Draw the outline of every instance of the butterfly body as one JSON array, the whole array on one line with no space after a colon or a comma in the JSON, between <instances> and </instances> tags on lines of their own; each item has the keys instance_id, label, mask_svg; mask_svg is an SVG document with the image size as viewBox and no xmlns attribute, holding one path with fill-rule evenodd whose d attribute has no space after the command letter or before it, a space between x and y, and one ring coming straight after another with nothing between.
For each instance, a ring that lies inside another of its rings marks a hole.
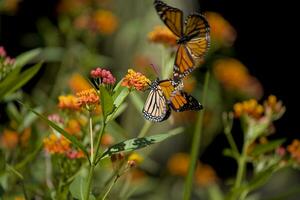
<instances>
[{"instance_id":1,"label":"butterfly body","mask_svg":"<svg viewBox=\"0 0 300 200\"><path fill-rule=\"evenodd\" d=\"M143 110L144 117L148 120L155 122L160 122L166 120L170 116L171 112L171 108L176 112L180 112L190 110L200 110L204 107L193 97L185 92L181 90L182 85L177 83L170 79L163 80L155 79L150 86L150 91Z\"/></svg>"},{"instance_id":2,"label":"butterfly body","mask_svg":"<svg viewBox=\"0 0 300 200\"><path fill-rule=\"evenodd\" d=\"M154 0L154 6L157 12L161 19L165 24L173 33L178 38L177 40L178 48L176 54L173 72L173 78L175 82L179 82L183 78L193 71L197 62L205 56L210 46L210 28L208 23L205 17L198 13L193 13L188 16L183 23L183 13L180 9L172 7L159 0Z\"/></svg>"}]
</instances>

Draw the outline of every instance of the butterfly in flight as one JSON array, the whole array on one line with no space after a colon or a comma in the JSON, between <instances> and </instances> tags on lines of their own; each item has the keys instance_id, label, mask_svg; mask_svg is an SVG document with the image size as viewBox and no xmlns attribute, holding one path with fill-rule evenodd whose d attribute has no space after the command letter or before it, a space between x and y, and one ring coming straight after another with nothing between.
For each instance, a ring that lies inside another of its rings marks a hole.
<instances>
[{"instance_id":1,"label":"butterfly in flight","mask_svg":"<svg viewBox=\"0 0 300 200\"><path fill-rule=\"evenodd\" d=\"M180 86L171 79L162 80L156 79L150 86L150 92L145 103L143 110L144 117L148 120L155 122L160 122L168 119L171 113L171 107L175 112L180 112L190 110L200 110L204 107L192 96L181 90Z\"/></svg>"},{"instance_id":2,"label":"butterfly in flight","mask_svg":"<svg viewBox=\"0 0 300 200\"><path fill-rule=\"evenodd\" d=\"M194 70L196 64L195 62L203 58L207 52L210 46L210 28L208 23L206 19L203 15L196 13L191 14L186 18L184 27L183 22L183 12L179 9L170 6L159 0L155 0L154 5L157 12L161 19L165 24L177 37L177 41L178 47L175 60L173 72L173 78L175 82L181 82L181 79L187 75Z\"/></svg>"}]
</instances>

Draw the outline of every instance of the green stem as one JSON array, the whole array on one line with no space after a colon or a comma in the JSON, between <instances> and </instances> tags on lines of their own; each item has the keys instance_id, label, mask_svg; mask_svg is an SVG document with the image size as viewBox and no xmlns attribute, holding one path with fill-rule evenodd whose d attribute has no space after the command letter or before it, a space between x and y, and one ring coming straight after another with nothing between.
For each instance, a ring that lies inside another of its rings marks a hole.
<instances>
[{"instance_id":1,"label":"green stem","mask_svg":"<svg viewBox=\"0 0 300 200\"><path fill-rule=\"evenodd\" d=\"M231 148L238 156L239 154L239 152L233 137L232 138L232 134L231 131L226 131L225 129L225 134Z\"/></svg>"},{"instance_id":2,"label":"green stem","mask_svg":"<svg viewBox=\"0 0 300 200\"><path fill-rule=\"evenodd\" d=\"M105 200L107 196L117 181L119 177L119 175L117 175L114 180L109 187L105 194L103 195L102 200Z\"/></svg>"},{"instance_id":3,"label":"green stem","mask_svg":"<svg viewBox=\"0 0 300 200\"><path fill-rule=\"evenodd\" d=\"M184 200L190 200L192 190L193 180L195 170L199 153L199 149L201 141L202 130L204 114L205 109L199 113L198 118L196 124L195 130L193 135L191 153L191 161L190 161L188 174L185 181L184 190ZM208 71L205 76L204 89L203 93L202 102L205 107L206 104L206 100L208 89L209 79L210 75Z\"/></svg>"},{"instance_id":4,"label":"green stem","mask_svg":"<svg viewBox=\"0 0 300 200\"><path fill-rule=\"evenodd\" d=\"M90 165L88 177L87 182L87 186L85 192L84 200L89 200L89 197L92 183L92 179L94 174L94 170L96 165L95 161L97 160L96 158L98 157L101 141L105 128L106 125L105 122L106 119L104 117L102 124L99 137L97 139L96 148L95 153L92 159L91 160L91 165Z\"/></svg>"},{"instance_id":5,"label":"green stem","mask_svg":"<svg viewBox=\"0 0 300 200\"><path fill-rule=\"evenodd\" d=\"M94 147L93 142L94 144L93 137L93 133L92 120L91 113L89 113L89 128L90 138L91 154L91 158L90 156L91 163L93 163L94 157Z\"/></svg>"},{"instance_id":6,"label":"green stem","mask_svg":"<svg viewBox=\"0 0 300 200\"><path fill-rule=\"evenodd\" d=\"M238 169L235 183L234 188L239 188L241 185L244 173L246 161L246 145L244 145L241 156L240 157L238 161Z\"/></svg>"}]
</instances>

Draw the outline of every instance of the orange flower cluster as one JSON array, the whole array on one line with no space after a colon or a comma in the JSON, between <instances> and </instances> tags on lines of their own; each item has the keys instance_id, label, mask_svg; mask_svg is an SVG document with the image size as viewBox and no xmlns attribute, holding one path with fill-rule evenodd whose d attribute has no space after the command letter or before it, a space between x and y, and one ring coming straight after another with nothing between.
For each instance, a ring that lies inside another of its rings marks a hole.
<instances>
[{"instance_id":1,"label":"orange flower cluster","mask_svg":"<svg viewBox=\"0 0 300 200\"><path fill-rule=\"evenodd\" d=\"M22 147L26 147L28 144L31 134L31 128L25 128L23 132L18 133L17 131L6 129L1 133L0 140L0 146L1 146L6 149L13 149L18 146L16 145L21 145Z\"/></svg>"},{"instance_id":2,"label":"orange flower cluster","mask_svg":"<svg viewBox=\"0 0 300 200\"><path fill-rule=\"evenodd\" d=\"M278 101L276 96L272 95L270 95L266 101L265 100L264 105L266 112L267 115L271 115L274 119L277 119L282 116L282 115L285 111L285 107L283 105L282 101Z\"/></svg>"},{"instance_id":3,"label":"orange flower cluster","mask_svg":"<svg viewBox=\"0 0 300 200\"><path fill-rule=\"evenodd\" d=\"M60 109L67 110L79 110L80 108L79 104L78 106L77 98L75 96L71 95L66 95L68 96L59 96L59 101L58 106Z\"/></svg>"},{"instance_id":4,"label":"orange flower cluster","mask_svg":"<svg viewBox=\"0 0 300 200\"><path fill-rule=\"evenodd\" d=\"M100 33L105 35L109 35L113 33L114 33L118 26L118 19L111 11L105 10L99 10L95 12L92 19L94 28Z\"/></svg>"},{"instance_id":5,"label":"orange flower cluster","mask_svg":"<svg viewBox=\"0 0 300 200\"><path fill-rule=\"evenodd\" d=\"M71 150L71 144L69 140L68 140L64 137L63 136L59 137L57 136L53 133L54 134L50 134L50 136L44 139L44 147L47 152L51 154L64 154L69 151Z\"/></svg>"},{"instance_id":6,"label":"orange flower cluster","mask_svg":"<svg viewBox=\"0 0 300 200\"><path fill-rule=\"evenodd\" d=\"M236 103L234 106L234 113L235 117L240 117L243 115L247 115L252 117L256 119L261 118L264 113L264 107L260 104L254 99L250 99L250 100L239 103Z\"/></svg>"},{"instance_id":7,"label":"orange flower cluster","mask_svg":"<svg viewBox=\"0 0 300 200\"><path fill-rule=\"evenodd\" d=\"M291 155L292 158L294 159L298 162L300 162L300 141L298 139L294 139L292 143L293 144L288 145L287 150Z\"/></svg>"},{"instance_id":8,"label":"orange flower cluster","mask_svg":"<svg viewBox=\"0 0 300 200\"><path fill-rule=\"evenodd\" d=\"M99 104L99 97L97 93L94 89L90 89L88 90L84 90L80 92L76 93L77 97L77 104L80 106L88 106L95 105Z\"/></svg>"},{"instance_id":9,"label":"orange flower cluster","mask_svg":"<svg viewBox=\"0 0 300 200\"><path fill-rule=\"evenodd\" d=\"M16 131L12 131L7 129L4 129L3 133L1 134L1 138L0 142L1 146L7 149L14 149L17 145L19 141L19 135Z\"/></svg>"},{"instance_id":10,"label":"orange flower cluster","mask_svg":"<svg viewBox=\"0 0 300 200\"><path fill-rule=\"evenodd\" d=\"M237 35L235 30L228 21L225 20L220 14L213 12L206 12L205 14L209 23L211 30L211 34L212 40L217 42L222 45L227 46L231 46L235 40Z\"/></svg>"},{"instance_id":11,"label":"orange flower cluster","mask_svg":"<svg viewBox=\"0 0 300 200\"><path fill-rule=\"evenodd\" d=\"M167 165L168 169L172 175L180 176L184 177L187 175L189 166L190 158L188 154L184 153L177 153L172 156L169 160ZM196 183L200 186L207 186L217 181L217 176L214 170L210 165L198 163L195 173L195 177Z\"/></svg>"},{"instance_id":12,"label":"orange flower cluster","mask_svg":"<svg viewBox=\"0 0 300 200\"><path fill-rule=\"evenodd\" d=\"M250 75L246 67L239 61L235 59L229 58L225 58L227 59L220 59L215 62L213 66L213 71L215 76L222 84L225 88L226 89L243 93L256 98L260 98L262 96L263 90L261 85L258 80L254 77Z\"/></svg>"},{"instance_id":13,"label":"orange flower cluster","mask_svg":"<svg viewBox=\"0 0 300 200\"><path fill-rule=\"evenodd\" d=\"M125 77L124 77L122 82L121 85L130 88L134 88L139 91L144 90L151 82L148 78L141 73L140 72L136 72L132 69L129 69L128 72Z\"/></svg>"},{"instance_id":14,"label":"orange flower cluster","mask_svg":"<svg viewBox=\"0 0 300 200\"><path fill-rule=\"evenodd\" d=\"M82 158L85 156L83 152L82 151L78 151L72 148L71 143L70 141L63 136L57 136L54 134L50 134L49 137L45 138L43 142L44 142L44 148L48 153L53 154L63 155L71 159L77 159Z\"/></svg>"},{"instance_id":15,"label":"orange flower cluster","mask_svg":"<svg viewBox=\"0 0 300 200\"><path fill-rule=\"evenodd\" d=\"M177 44L177 37L165 26L156 26L153 31L151 31L148 35L148 39L150 42L163 44L167 46L176 46Z\"/></svg>"}]
</instances>

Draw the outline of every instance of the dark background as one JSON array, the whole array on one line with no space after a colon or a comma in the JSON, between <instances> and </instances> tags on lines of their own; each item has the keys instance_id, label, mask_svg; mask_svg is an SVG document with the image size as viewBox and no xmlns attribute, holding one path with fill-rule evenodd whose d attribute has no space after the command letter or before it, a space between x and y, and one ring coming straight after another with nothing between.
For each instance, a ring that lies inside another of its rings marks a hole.
<instances>
[{"instance_id":1,"label":"dark background","mask_svg":"<svg viewBox=\"0 0 300 200\"><path fill-rule=\"evenodd\" d=\"M283 101L287 108L285 115L276 125L278 135L284 137L288 137L288 143L294 138L300 138L300 129L298 116L300 99L298 94L299 90L300 78L298 74L299 62L299 47L298 43L299 33L298 29L300 24L297 20L297 12L293 11L297 7L287 2L281 1L273 1L267 2L256 0L200 0L201 11L215 11L221 13L235 28L237 32L237 39L234 45L237 58L248 67L251 73L260 80L264 88L265 97L272 93ZM9 55L15 56L26 50L22 45L21 36L25 33L36 32L35 20L41 16L47 16L54 19L57 0L23 0L20 4L19 10L16 16L0 16L0 44L4 46L7 50ZM208 148L203 156L203 160L208 162L216 167L219 175L223 175L221 167L224 165L224 157L220 158L220 153L226 144L224 144L225 138L222 136L218 136L214 143ZM228 165L229 173L236 171ZM222 144L217 146L215 143ZM214 155L219 156L215 159Z\"/></svg>"}]
</instances>

